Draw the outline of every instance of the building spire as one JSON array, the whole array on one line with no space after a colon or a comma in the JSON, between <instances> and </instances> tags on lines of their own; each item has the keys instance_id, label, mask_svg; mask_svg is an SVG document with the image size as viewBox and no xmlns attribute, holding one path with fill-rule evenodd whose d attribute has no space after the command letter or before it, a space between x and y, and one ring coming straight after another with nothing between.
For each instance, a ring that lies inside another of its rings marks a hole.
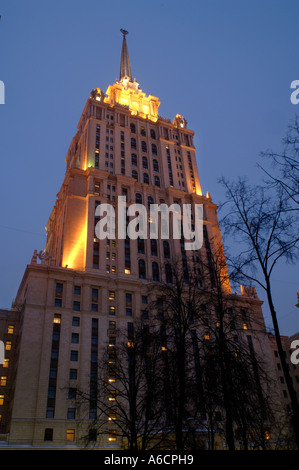
<instances>
[{"instance_id":1,"label":"building spire","mask_svg":"<svg viewBox=\"0 0 299 470\"><path fill-rule=\"evenodd\" d=\"M128 77L132 82L132 77L130 63L127 45L126 40L126 36L129 32L123 29L119 29L123 35L123 41L121 55L120 71L120 75L119 80L120 80L125 77Z\"/></svg>"}]
</instances>

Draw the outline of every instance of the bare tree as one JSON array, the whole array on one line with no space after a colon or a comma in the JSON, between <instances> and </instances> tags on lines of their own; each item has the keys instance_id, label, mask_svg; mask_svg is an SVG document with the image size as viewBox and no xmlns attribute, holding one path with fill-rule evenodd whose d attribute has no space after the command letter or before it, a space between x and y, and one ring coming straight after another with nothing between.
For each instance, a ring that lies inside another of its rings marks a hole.
<instances>
[{"instance_id":1,"label":"bare tree","mask_svg":"<svg viewBox=\"0 0 299 470\"><path fill-rule=\"evenodd\" d=\"M226 200L222 207L226 207L226 214L223 218L222 223L226 234L233 235L239 249L237 255L229 260L233 272L241 279L246 279L255 282L265 290L273 324L278 351L292 405L292 420L296 442L299 449L299 409L298 402L285 358L281 341L277 315L274 305L271 286L271 276L279 261L284 259L292 263L298 256L298 245L299 241L298 230L298 224L294 212L289 210L289 203L282 193L282 189L274 193L261 186L251 187L244 179L240 179L236 182L231 183L224 179L220 180L226 189Z\"/></svg>"},{"instance_id":2,"label":"bare tree","mask_svg":"<svg viewBox=\"0 0 299 470\"><path fill-rule=\"evenodd\" d=\"M271 150L261 153L261 155L269 160L272 165L272 170L265 169L262 165L259 165L267 176L267 182L269 186L273 186L281 189L284 196L293 208L298 211L299 199L299 117L295 116L294 120L290 124L286 136L282 141L283 145L282 151L278 153Z\"/></svg>"},{"instance_id":3,"label":"bare tree","mask_svg":"<svg viewBox=\"0 0 299 470\"><path fill-rule=\"evenodd\" d=\"M90 426L96 436L107 435L113 426L114 436L122 439L122 445L132 450L143 450L154 447L167 439L163 404L161 399L162 379L161 356L161 348L160 339L154 331L151 332L141 324L136 326L128 334L117 330L117 344L110 344L103 354L102 359L98 364L98 372L96 384L96 394L81 390L77 390L77 402L78 406L85 404L92 406L97 412Z\"/></svg>"}]
</instances>

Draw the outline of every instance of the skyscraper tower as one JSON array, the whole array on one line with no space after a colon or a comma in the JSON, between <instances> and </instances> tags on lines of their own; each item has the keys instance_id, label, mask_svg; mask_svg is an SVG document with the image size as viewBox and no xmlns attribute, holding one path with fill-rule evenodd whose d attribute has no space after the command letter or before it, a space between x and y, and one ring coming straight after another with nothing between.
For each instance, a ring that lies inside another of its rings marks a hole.
<instances>
[{"instance_id":1,"label":"skyscraper tower","mask_svg":"<svg viewBox=\"0 0 299 470\"><path fill-rule=\"evenodd\" d=\"M159 99L142 91L137 81L132 76L126 37L129 32L121 30L123 37L119 79L104 92L97 87L91 91L79 121L77 131L67 152L65 177L47 224L47 242L43 252L36 251L27 267L15 303L22 307L22 329L11 419L9 441L11 445L18 445L63 447L70 444L80 446L82 418L74 405L75 389L89 385L102 346L114 340L115 327L121 327L126 331L139 319L146 303L154 298L156 284L171 282L171 261L179 258L184 275L188 276L188 268L197 269L195 252L182 249L182 240L172 237L172 231L168 239L120 236L119 197L125 198L126 208L135 203L142 204L147 208L153 204L164 204L181 209L184 204L203 204L204 235L217 250L222 244L215 205L208 193L204 197L200 184L193 140L194 132L188 128L186 119L178 113L172 121L159 115ZM95 230L100 220L99 210L106 203L113 208L107 223L115 224L116 236L99 240ZM101 440L98 446L121 445L108 434L106 441ZM90 407L88 419L94 419L97 410ZM227 279L223 287L230 295L230 285ZM256 304L260 310L260 302L255 299Z\"/></svg>"}]
</instances>

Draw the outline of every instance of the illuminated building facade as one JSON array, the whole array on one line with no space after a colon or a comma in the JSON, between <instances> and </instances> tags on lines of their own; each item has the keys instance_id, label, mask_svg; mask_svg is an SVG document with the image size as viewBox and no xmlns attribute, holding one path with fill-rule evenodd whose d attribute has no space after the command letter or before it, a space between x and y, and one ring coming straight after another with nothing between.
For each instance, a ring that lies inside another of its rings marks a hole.
<instances>
[{"instance_id":1,"label":"illuminated building facade","mask_svg":"<svg viewBox=\"0 0 299 470\"><path fill-rule=\"evenodd\" d=\"M160 102L157 97L145 94L132 76L126 40L127 31L123 31L123 41L119 79L104 92L98 88L93 89L87 101L66 157L66 170L65 177L47 225L47 242L44 252L35 252L26 270L15 301L21 310L22 325L17 372L14 385L14 397L8 441L11 446L58 447L81 446L84 420L74 404L75 390L88 384L97 364L102 345L113 342L116 326L129 330L144 310L144 304L149 304L154 294L153 283L169 282L170 260L181 259L183 272L197 269L195 253L182 250L181 240L115 238L100 240L94 235L97 222L96 207L107 202L114 207L116 220L118 196L126 196L127 205L140 203L147 207L151 204L192 204L203 204L204 236L218 251L222 244L215 205L209 194L203 195L199 178L193 141L194 132L188 128L184 117L177 114L172 121L158 115ZM100 448L118 447L122 443L114 438L113 428L97 443ZM260 300L252 298L259 322L263 322ZM248 301L248 291L243 291L237 302ZM227 294L231 293L228 279L223 287ZM89 409L89 418L93 420L95 409ZM271 351L265 344L264 357Z\"/></svg>"}]
</instances>

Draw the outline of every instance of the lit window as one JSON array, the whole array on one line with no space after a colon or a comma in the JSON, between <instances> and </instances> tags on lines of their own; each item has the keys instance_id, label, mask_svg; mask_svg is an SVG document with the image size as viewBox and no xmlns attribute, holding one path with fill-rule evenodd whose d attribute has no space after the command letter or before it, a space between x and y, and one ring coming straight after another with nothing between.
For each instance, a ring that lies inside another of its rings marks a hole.
<instances>
[{"instance_id":1,"label":"lit window","mask_svg":"<svg viewBox=\"0 0 299 470\"><path fill-rule=\"evenodd\" d=\"M1 407L4 403L4 395L0 395L0 405Z\"/></svg>"},{"instance_id":2,"label":"lit window","mask_svg":"<svg viewBox=\"0 0 299 470\"><path fill-rule=\"evenodd\" d=\"M69 441L74 441L75 439L75 430L73 429L68 429L66 432L66 440Z\"/></svg>"},{"instance_id":3,"label":"lit window","mask_svg":"<svg viewBox=\"0 0 299 470\"><path fill-rule=\"evenodd\" d=\"M109 315L115 315L115 306L109 306Z\"/></svg>"},{"instance_id":4,"label":"lit window","mask_svg":"<svg viewBox=\"0 0 299 470\"><path fill-rule=\"evenodd\" d=\"M14 325L9 325L8 328L7 333L9 334L13 334L14 330Z\"/></svg>"},{"instance_id":5,"label":"lit window","mask_svg":"<svg viewBox=\"0 0 299 470\"><path fill-rule=\"evenodd\" d=\"M108 419L109 421L114 420L116 420L116 411L114 410L109 410L109 415Z\"/></svg>"},{"instance_id":6,"label":"lit window","mask_svg":"<svg viewBox=\"0 0 299 470\"><path fill-rule=\"evenodd\" d=\"M53 323L58 324L62 323L61 322L61 315L57 314L54 315Z\"/></svg>"},{"instance_id":7,"label":"lit window","mask_svg":"<svg viewBox=\"0 0 299 470\"><path fill-rule=\"evenodd\" d=\"M3 363L3 367L6 368L10 367L9 366L9 359L7 358L5 358Z\"/></svg>"},{"instance_id":8,"label":"lit window","mask_svg":"<svg viewBox=\"0 0 299 470\"><path fill-rule=\"evenodd\" d=\"M1 376L0 379L0 386L6 386L7 384L7 377L5 376Z\"/></svg>"},{"instance_id":9,"label":"lit window","mask_svg":"<svg viewBox=\"0 0 299 470\"><path fill-rule=\"evenodd\" d=\"M115 298L115 291L109 291L109 300L114 300Z\"/></svg>"},{"instance_id":10,"label":"lit window","mask_svg":"<svg viewBox=\"0 0 299 470\"><path fill-rule=\"evenodd\" d=\"M110 392L109 390L109 401L115 401L116 393L116 391L115 390L111 390Z\"/></svg>"},{"instance_id":11,"label":"lit window","mask_svg":"<svg viewBox=\"0 0 299 470\"><path fill-rule=\"evenodd\" d=\"M269 440L271 436L270 437L270 433L267 429L265 432L265 439L268 440Z\"/></svg>"},{"instance_id":12,"label":"lit window","mask_svg":"<svg viewBox=\"0 0 299 470\"><path fill-rule=\"evenodd\" d=\"M243 329L246 330L248 329L247 323L245 321L243 324Z\"/></svg>"},{"instance_id":13,"label":"lit window","mask_svg":"<svg viewBox=\"0 0 299 470\"><path fill-rule=\"evenodd\" d=\"M116 439L116 430L110 430L109 432L109 436L108 440L111 441L115 441Z\"/></svg>"},{"instance_id":14,"label":"lit window","mask_svg":"<svg viewBox=\"0 0 299 470\"><path fill-rule=\"evenodd\" d=\"M5 350L11 350L12 343L10 342L12 341L6 341L5 346Z\"/></svg>"}]
</instances>

